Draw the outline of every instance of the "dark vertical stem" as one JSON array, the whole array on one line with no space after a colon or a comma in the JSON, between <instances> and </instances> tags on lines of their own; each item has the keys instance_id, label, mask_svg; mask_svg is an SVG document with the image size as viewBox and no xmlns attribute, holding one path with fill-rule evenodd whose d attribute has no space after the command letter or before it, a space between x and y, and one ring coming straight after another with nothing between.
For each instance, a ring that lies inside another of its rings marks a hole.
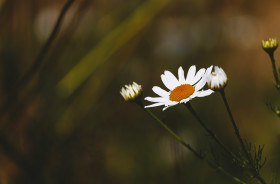
<instances>
[{"instance_id":1,"label":"dark vertical stem","mask_svg":"<svg viewBox=\"0 0 280 184\"><path fill-rule=\"evenodd\" d=\"M9 110L11 110L13 107L17 102L16 97L17 99L17 94L20 88L27 83L33 77L36 72L41 66L43 62L43 60L46 54L54 40L54 39L58 32L63 19L67 11L73 3L76 0L68 0L62 9L52 32L47 41L44 45L41 51L34 62L33 66L32 66L23 78L16 83L12 90L7 96L0 110L0 116L1 116ZM0 133L0 145L10 158L14 160L23 171L29 172L31 175L34 169L33 168L29 163L11 143L7 140L5 136Z\"/></svg>"},{"instance_id":2,"label":"dark vertical stem","mask_svg":"<svg viewBox=\"0 0 280 184\"><path fill-rule=\"evenodd\" d=\"M280 84L277 71L274 57L274 53L270 53L269 55L272 63L272 67L273 73L275 80L277 89L279 89L280 88Z\"/></svg>"},{"instance_id":3,"label":"dark vertical stem","mask_svg":"<svg viewBox=\"0 0 280 184\"><path fill-rule=\"evenodd\" d=\"M184 146L197 156L198 158L203 159L205 158L199 153L194 150L190 145L183 141L184 140L180 137L174 132L164 123L155 115L148 109L146 108L142 108L151 116L166 130L178 141Z\"/></svg>"},{"instance_id":4,"label":"dark vertical stem","mask_svg":"<svg viewBox=\"0 0 280 184\"><path fill-rule=\"evenodd\" d=\"M68 0L62 9L54 27L48 39L41 50L33 64L33 65L28 71L13 87L11 91L7 96L3 104L0 109L0 117L2 116L17 103L17 94L20 88L27 84L34 75L42 65L43 64L43 60L48 51L56 36L58 32L61 25L63 19L66 13L75 0Z\"/></svg>"},{"instance_id":5,"label":"dark vertical stem","mask_svg":"<svg viewBox=\"0 0 280 184\"><path fill-rule=\"evenodd\" d=\"M185 104L185 105L197 120L199 123L206 131L216 142L224 151L235 158L237 158L231 151L227 149L225 145L217 138L216 134L213 133L203 122L192 107L189 102Z\"/></svg>"},{"instance_id":6,"label":"dark vertical stem","mask_svg":"<svg viewBox=\"0 0 280 184\"><path fill-rule=\"evenodd\" d=\"M20 82L20 84L24 83L30 80L30 79L38 69L39 69L43 62L43 59L49 49L55 38L58 32L61 25L63 19L67 11L73 3L76 0L68 0L62 9L54 27L51 33L51 34L45 44L41 50L34 63L33 64L33 65L22 79Z\"/></svg>"},{"instance_id":7,"label":"dark vertical stem","mask_svg":"<svg viewBox=\"0 0 280 184\"><path fill-rule=\"evenodd\" d=\"M250 158L249 154L248 152L243 141L239 132L239 130L236 124L232 114L226 98L225 95L225 93L223 89L220 92L220 93L222 97L228 113L230 117L232 125L233 125L235 133L242 148L242 149L246 156L249 161Z\"/></svg>"},{"instance_id":8,"label":"dark vertical stem","mask_svg":"<svg viewBox=\"0 0 280 184\"><path fill-rule=\"evenodd\" d=\"M246 148L243 140L241 136L238 128L236 124L230 109L228 102L226 98L224 89L220 90L220 92L221 95L225 105L233 126L235 133L243 151L245 154L245 155L251 166L251 170L255 177L263 184L267 183L264 180L259 174L254 167L254 166L253 160Z\"/></svg>"},{"instance_id":9,"label":"dark vertical stem","mask_svg":"<svg viewBox=\"0 0 280 184\"><path fill-rule=\"evenodd\" d=\"M154 119L166 130L178 141L184 146L188 149L197 157L202 160L205 160L205 157L198 152L188 144L180 137L174 132L163 122L154 114L148 109L144 107L141 100L136 101L136 103L142 108ZM236 177L232 175L223 168L214 164L208 160L206 160L206 161L211 168L215 169L220 172L228 176L238 183L245 184L246 184L245 182Z\"/></svg>"}]
</instances>

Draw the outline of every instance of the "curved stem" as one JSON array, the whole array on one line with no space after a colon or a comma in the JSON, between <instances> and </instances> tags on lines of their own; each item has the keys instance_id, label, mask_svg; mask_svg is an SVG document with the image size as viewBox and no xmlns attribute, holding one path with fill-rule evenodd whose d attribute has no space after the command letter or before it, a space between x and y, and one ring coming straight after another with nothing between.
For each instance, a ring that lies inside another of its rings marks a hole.
<instances>
[{"instance_id":1,"label":"curved stem","mask_svg":"<svg viewBox=\"0 0 280 184\"><path fill-rule=\"evenodd\" d=\"M210 160L205 159L205 157L198 152L188 144L180 137L174 132L163 122L154 114L148 109L144 107L141 101L138 101L137 104L143 109L153 118L166 130L178 141L184 146L192 152L198 158L202 160L206 160L206 161L211 168L215 169L220 172L228 176L238 183L242 184L246 184L245 182L238 178L232 175L223 168L224 167L218 166L216 165L209 161Z\"/></svg>"},{"instance_id":2,"label":"curved stem","mask_svg":"<svg viewBox=\"0 0 280 184\"><path fill-rule=\"evenodd\" d=\"M232 114L228 103L226 98L224 89L220 90L220 92L221 95L225 105L233 126L235 133L243 151L244 152L246 157L249 162L249 163L251 166L251 170L255 177L263 184L267 183L264 180L256 170L254 167L254 165L253 160L245 146L245 145L241 136L238 128L236 124Z\"/></svg>"},{"instance_id":3,"label":"curved stem","mask_svg":"<svg viewBox=\"0 0 280 184\"><path fill-rule=\"evenodd\" d=\"M31 78L38 69L39 69L43 62L43 59L49 49L55 38L61 26L62 21L66 13L71 6L75 0L68 0L63 7L58 18L54 27L51 33L36 59L33 65L22 79L19 85L23 84L30 80Z\"/></svg>"},{"instance_id":4,"label":"curved stem","mask_svg":"<svg viewBox=\"0 0 280 184\"><path fill-rule=\"evenodd\" d=\"M31 67L26 73L12 88L11 93L7 94L5 99L3 103L0 108L0 117L1 117L17 103L16 98L17 100L17 94L20 88L22 87L30 81L34 75L42 65L43 64L43 60L48 51L56 36L58 32L64 17L66 13L69 9L75 0L68 0L63 7L58 18L54 27L48 39L41 50L36 59Z\"/></svg>"},{"instance_id":5,"label":"curved stem","mask_svg":"<svg viewBox=\"0 0 280 184\"><path fill-rule=\"evenodd\" d=\"M151 116L166 130L178 141L184 146L197 156L198 158L203 159L204 159L204 156L203 156L191 147L190 145L183 141L184 140L180 137L174 132L164 123L155 115L148 109L146 108L142 108Z\"/></svg>"},{"instance_id":6,"label":"curved stem","mask_svg":"<svg viewBox=\"0 0 280 184\"><path fill-rule=\"evenodd\" d=\"M215 141L224 151L236 159L240 160L239 159L239 158L228 149L218 138L215 133L212 132L203 122L195 111L192 107L189 102L185 104L185 105L197 120L199 123L206 131Z\"/></svg>"}]
</instances>

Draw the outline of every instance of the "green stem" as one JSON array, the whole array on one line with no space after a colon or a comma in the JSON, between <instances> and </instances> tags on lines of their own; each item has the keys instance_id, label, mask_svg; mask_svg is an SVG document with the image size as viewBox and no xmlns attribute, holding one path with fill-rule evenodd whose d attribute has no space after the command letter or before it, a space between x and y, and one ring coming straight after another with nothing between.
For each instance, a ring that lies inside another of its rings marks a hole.
<instances>
[{"instance_id":1,"label":"green stem","mask_svg":"<svg viewBox=\"0 0 280 184\"><path fill-rule=\"evenodd\" d=\"M163 122L154 114L148 109L143 106L142 102L138 101L137 104L142 108L152 117L166 130L178 141L184 146L192 152L197 157L202 160L205 160L205 157L199 153L193 148L188 144L180 137L174 132ZM208 160L206 160L208 164L211 168L215 169L220 172L228 176L238 183L242 184L246 184L245 182L238 178L232 175L220 166L217 166Z\"/></svg>"},{"instance_id":2,"label":"green stem","mask_svg":"<svg viewBox=\"0 0 280 184\"><path fill-rule=\"evenodd\" d=\"M221 172L226 175L230 177L235 181L242 184L247 184L245 182L238 178L232 175L228 172L223 169L223 168L219 166L215 168L217 169L216 170ZM209 165L209 162L208 163Z\"/></svg>"},{"instance_id":3,"label":"green stem","mask_svg":"<svg viewBox=\"0 0 280 184\"><path fill-rule=\"evenodd\" d=\"M185 104L185 105L197 120L199 123L206 131L215 141L224 151L236 159L240 160L239 158L228 149L227 148L218 138L215 133L212 132L203 122L195 111L192 107L189 102Z\"/></svg>"},{"instance_id":4,"label":"green stem","mask_svg":"<svg viewBox=\"0 0 280 184\"><path fill-rule=\"evenodd\" d=\"M246 157L249 162L249 163L251 166L251 170L255 177L256 178L263 184L267 183L264 180L256 170L254 167L254 163L252 158L246 148L242 138L240 134L239 130L236 124L230 109L228 102L226 98L224 89L223 89L219 91L221 95L225 105L233 126L235 133L243 151L244 152Z\"/></svg>"},{"instance_id":5,"label":"green stem","mask_svg":"<svg viewBox=\"0 0 280 184\"><path fill-rule=\"evenodd\" d=\"M269 55L272 63L272 67L273 73L275 80L277 89L279 89L280 88L280 84L278 75L277 71L274 57L274 53L270 53Z\"/></svg>"},{"instance_id":6,"label":"green stem","mask_svg":"<svg viewBox=\"0 0 280 184\"><path fill-rule=\"evenodd\" d=\"M166 130L178 141L184 146L187 148L199 158L202 159L204 159L204 157L199 153L193 149L190 145L183 141L184 140L180 137L174 132L164 123L155 115L148 109L146 108L142 108L151 116Z\"/></svg>"}]
</instances>

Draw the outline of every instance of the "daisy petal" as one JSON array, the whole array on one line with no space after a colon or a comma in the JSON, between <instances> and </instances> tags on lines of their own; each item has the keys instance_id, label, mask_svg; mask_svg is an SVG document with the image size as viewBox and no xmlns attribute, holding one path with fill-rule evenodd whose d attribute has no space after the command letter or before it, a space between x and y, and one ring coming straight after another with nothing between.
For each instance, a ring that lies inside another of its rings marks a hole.
<instances>
[{"instance_id":1,"label":"daisy petal","mask_svg":"<svg viewBox=\"0 0 280 184\"><path fill-rule=\"evenodd\" d=\"M212 71L213 65L209 66L211 67L208 67L205 73L206 76L210 75Z\"/></svg>"},{"instance_id":2,"label":"daisy petal","mask_svg":"<svg viewBox=\"0 0 280 184\"><path fill-rule=\"evenodd\" d=\"M163 83L169 90L173 90L174 86L174 83L173 85L171 81L170 83L170 80L163 74L162 73L161 78Z\"/></svg>"},{"instance_id":3,"label":"daisy petal","mask_svg":"<svg viewBox=\"0 0 280 184\"><path fill-rule=\"evenodd\" d=\"M163 111L170 107L172 106L167 106L163 108Z\"/></svg>"},{"instance_id":4,"label":"daisy petal","mask_svg":"<svg viewBox=\"0 0 280 184\"><path fill-rule=\"evenodd\" d=\"M169 71L165 71L164 73L165 77L169 82L171 84L172 88L173 89L180 84L179 83L179 82L175 76Z\"/></svg>"},{"instance_id":5,"label":"daisy petal","mask_svg":"<svg viewBox=\"0 0 280 184\"><path fill-rule=\"evenodd\" d=\"M186 83L189 83L189 81L192 81L195 75L196 70L196 66L194 65L193 65L189 68L186 80Z\"/></svg>"},{"instance_id":6,"label":"daisy petal","mask_svg":"<svg viewBox=\"0 0 280 184\"><path fill-rule=\"evenodd\" d=\"M167 91L155 85L152 89L159 97L146 97L145 100L155 103L144 107L146 108L160 106L164 106L163 111L170 107L178 104L179 103L186 103L194 98L207 96L215 92L211 90L200 90L205 86L206 82L207 74L211 74L212 66L206 69L202 68L196 74L196 66L194 65L189 68L188 73L186 79L184 76L184 71L182 67L179 67L178 72L178 79L169 71L165 71L161 76L162 81L164 84L170 91ZM191 91L188 85L192 85L195 89Z\"/></svg>"},{"instance_id":7,"label":"daisy petal","mask_svg":"<svg viewBox=\"0 0 280 184\"><path fill-rule=\"evenodd\" d=\"M180 102L169 101L165 103L165 105L172 106L178 104Z\"/></svg>"},{"instance_id":8,"label":"daisy petal","mask_svg":"<svg viewBox=\"0 0 280 184\"><path fill-rule=\"evenodd\" d=\"M204 86L206 83L206 81L204 77L202 77L202 78L195 86L195 91L197 91L204 87Z\"/></svg>"},{"instance_id":9,"label":"daisy petal","mask_svg":"<svg viewBox=\"0 0 280 184\"><path fill-rule=\"evenodd\" d=\"M170 107L171 107L175 105L177 104L175 104L173 105L169 105L164 107L163 110L163 111Z\"/></svg>"},{"instance_id":10,"label":"daisy petal","mask_svg":"<svg viewBox=\"0 0 280 184\"><path fill-rule=\"evenodd\" d=\"M154 86L152 89L156 94L162 97L166 97L169 96L169 93L166 91L157 86Z\"/></svg>"},{"instance_id":11,"label":"daisy petal","mask_svg":"<svg viewBox=\"0 0 280 184\"><path fill-rule=\"evenodd\" d=\"M209 95L213 93L214 91L210 89L206 90L205 90L197 92L196 96L199 97L204 97Z\"/></svg>"},{"instance_id":12,"label":"daisy petal","mask_svg":"<svg viewBox=\"0 0 280 184\"><path fill-rule=\"evenodd\" d=\"M166 105L163 103L156 103L143 107L146 108L155 107L163 105Z\"/></svg>"},{"instance_id":13,"label":"daisy petal","mask_svg":"<svg viewBox=\"0 0 280 184\"><path fill-rule=\"evenodd\" d=\"M180 101L180 103L186 103L192 99L193 97L191 95L190 97Z\"/></svg>"},{"instance_id":14,"label":"daisy petal","mask_svg":"<svg viewBox=\"0 0 280 184\"><path fill-rule=\"evenodd\" d=\"M202 78L205 73L206 70L203 68L198 71L193 79L192 83L189 83L192 85L196 83Z\"/></svg>"},{"instance_id":15,"label":"daisy petal","mask_svg":"<svg viewBox=\"0 0 280 184\"><path fill-rule=\"evenodd\" d=\"M144 99L151 102L156 102L165 103L169 100L167 98L159 97L147 97Z\"/></svg>"},{"instance_id":16,"label":"daisy petal","mask_svg":"<svg viewBox=\"0 0 280 184\"><path fill-rule=\"evenodd\" d=\"M182 67L180 66L178 70L178 76L180 85L181 84L185 83L184 71Z\"/></svg>"}]
</instances>

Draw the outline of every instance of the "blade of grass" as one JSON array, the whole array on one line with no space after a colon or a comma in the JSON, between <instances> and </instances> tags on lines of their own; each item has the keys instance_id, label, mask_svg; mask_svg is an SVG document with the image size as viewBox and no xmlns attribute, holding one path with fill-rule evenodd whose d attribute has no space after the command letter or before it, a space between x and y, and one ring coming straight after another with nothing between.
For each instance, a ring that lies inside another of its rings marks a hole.
<instances>
[{"instance_id":1,"label":"blade of grass","mask_svg":"<svg viewBox=\"0 0 280 184\"><path fill-rule=\"evenodd\" d=\"M103 93L119 71L128 61L131 56L134 52L139 42L142 38L142 35L141 35L135 39L129 42L129 46L127 45L119 51L121 52L119 57L115 55L118 59L114 63L108 62L101 67L98 71L94 73L94 75L87 80L86 84L76 91L77 96L74 97L73 101L67 107L60 117L58 122L56 123L55 130L64 139L70 136L74 133L78 131L79 127L86 127L84 126L90 127L91 125L86 125L87 121L84 120L90 115L91 116L97 112L98 107L94 104L96 104L103 100L99 98L103 95ZM96 125L98 121L93 123ZM94 122L90 121L90 124Z\"/></svg>"},{"instance_id":2,"label":"blade of grass","mask_svg":"<svg viewBox=\"0 0 280 184\"><path fill-rule=\"evenodd\" d=\"M100 65L107 61L111 56L134 36L138 33L150 23L156 16L171 0L150 0L145 2L129 17L121 23L114 29L95 47L83 58L78 62L76 66L69 71L59 82L57 86L57 90L58 94L62 97L67 98L72 95L79 86L86 80L97 70Z\"/></svg>"}]
</instances>

